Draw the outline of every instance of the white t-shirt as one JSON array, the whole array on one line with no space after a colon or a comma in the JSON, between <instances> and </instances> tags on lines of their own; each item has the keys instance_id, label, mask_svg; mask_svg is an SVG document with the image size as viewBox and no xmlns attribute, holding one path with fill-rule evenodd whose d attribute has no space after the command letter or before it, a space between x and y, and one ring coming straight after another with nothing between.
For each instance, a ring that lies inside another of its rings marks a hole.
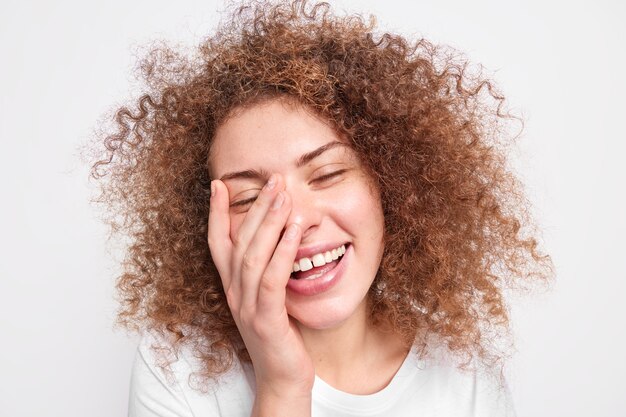
<instances>
[{"instance_id":1,"label":"white t-shirt","mask_svg":"<svg viewBox=\"0 0 626 417\"><path fill-rule=\"evenodd\" d=\"M339 391L316 376L312 394L312 417L396 416L445 417L515 417L508 390L485 372L459 370L455 365L419 359L415 352L410 352L391 382L379 392L369 395L355 395ZM129 417L249 417L252 409L255 384L252 365L238 363L227 373L222 376L207 389L201 390L193 387L192 373L198 370L199 360L183 349L167 373L157 365L159 358L151 346L164 346L162 341L147 333L139 345L132 374L129 405Z\"/></svg>"}]
</instances>

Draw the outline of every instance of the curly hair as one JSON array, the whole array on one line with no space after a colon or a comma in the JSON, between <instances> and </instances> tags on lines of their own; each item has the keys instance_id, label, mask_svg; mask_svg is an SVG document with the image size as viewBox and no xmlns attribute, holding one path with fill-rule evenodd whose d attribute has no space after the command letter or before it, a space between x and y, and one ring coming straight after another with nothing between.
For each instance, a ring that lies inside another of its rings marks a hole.
<instances>
[{"instance_id":1,"label":"curly hair","mask_svg":"<svg viewBox=\"0 0 626 417\"><path fill-rule=\"evenodd\" d=\"M472 358L496 358L489 333L508 334L508 315L502 292L505 286L540 281L550 276L551 260L537 249L537 239L522 186L507 166L505 125L519 119L504 111L503 98L492 83L452 49L435 45L422 38L414 43L396 34L376 34L374 18L333 15L328 4L298 1L273 3L249 3L234 10L213 36L203 41L194 57L184 57L173 48L157 44L140 63L147 91L134 105L117 109L115 131L101 136L106 149L92 168L92 176L102 179L100 201L107 207L114 230L125 232L131 239L123 270L117 285L121 299L120 322L130 328L150 328L170 337L176 346L191 346L204 363L203 377L216 377L231 367L235 356L250 360L227 305L222 285L207 245L210 179L207 160L216 128L237 108L273 98L288 98L310 109L347 137L381 192L385 221L385 249L379 270L368 296L370 315L374 323L388 317L395 331L409 342L419 333L439 336L451 351Z\"/></svg>"}]
</instances>

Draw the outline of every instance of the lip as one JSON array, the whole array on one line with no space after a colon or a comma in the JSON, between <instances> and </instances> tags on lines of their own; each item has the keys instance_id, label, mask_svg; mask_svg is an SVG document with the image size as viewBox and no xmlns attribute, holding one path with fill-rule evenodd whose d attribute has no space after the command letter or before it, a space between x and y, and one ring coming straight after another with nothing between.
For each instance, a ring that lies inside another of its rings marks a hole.
<instances>
[{"instance_id":1,"label":"lip","mask_svg":"<svg viewBox=\"0 0 626 417\"><path fill-rule=\"evenodd\" d=\"M352 251L352 245L348 245L346 248L346 252L335 267L321 276L314 279L289 279L287 286L288 291L292 292L299 295L308 296L313 296L329 290L339 282L345 271L349 263ZM330 249L336 248L335 246Z\"/></svg>"},{"instance_id":2,"label":"lip","mask_svg":"<svg viewBox=\"0 0 626 417\"><path fill-rule=\"evenodd\" d=\"M304 248L298 249L294 262L305 257L309 258L318 253L322 253L336 249L343 245L349 245L349 242L343 242L339 243L325 243L312 246Z\"/></svg>"}]
</instances>

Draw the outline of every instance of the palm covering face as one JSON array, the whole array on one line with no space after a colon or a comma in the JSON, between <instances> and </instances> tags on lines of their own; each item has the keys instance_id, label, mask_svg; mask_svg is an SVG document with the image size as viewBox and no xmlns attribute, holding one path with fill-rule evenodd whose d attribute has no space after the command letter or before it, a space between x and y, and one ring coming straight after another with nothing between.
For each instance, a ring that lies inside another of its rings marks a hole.
<instances>
[{"instance_id":1,"label":"palm covering face","mask_svg":"<svg viewBox=\"0 0 626 417\"><path fill-rule=\"evenodd\" d=\"M236 237L231 238L228 188L219 180L212 182L212 191L208 240L212 256L221 277L230 309L252 360L257 380L257 386L265 387L276 394L282 395L295 389L310 390L314 377L314 371L311 359L306 351L299 331L294 320L289 317L285 303L287 283L289 279L301 236L300 227L295 223L284 229L291 209L291 199L285 191L282 177L274 175L261 191L237 231Z\"/></svg>"}]
</instances>

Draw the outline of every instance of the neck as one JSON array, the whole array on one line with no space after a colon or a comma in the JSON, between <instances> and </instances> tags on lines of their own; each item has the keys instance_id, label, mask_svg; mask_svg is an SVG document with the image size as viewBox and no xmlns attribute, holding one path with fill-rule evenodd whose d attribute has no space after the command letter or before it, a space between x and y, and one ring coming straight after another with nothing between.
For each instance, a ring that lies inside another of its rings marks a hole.
<instances>
[{"instance_id":1,"label":"neck","mask_svg":"<svg viewBox=\"0 0 626 417\"><path fill-rule=\"evenodd\" d=\"M396 334L373 325L368 320L366 307L364 302L361 307L347 320L330 329L311 329L303 326L299 326L305 346L314 363L316 375L329 384L337 389L355 394L370 394L378 391L386 386L394 376L406 356L408 349Z\"/></svg>"}]
</instances>

